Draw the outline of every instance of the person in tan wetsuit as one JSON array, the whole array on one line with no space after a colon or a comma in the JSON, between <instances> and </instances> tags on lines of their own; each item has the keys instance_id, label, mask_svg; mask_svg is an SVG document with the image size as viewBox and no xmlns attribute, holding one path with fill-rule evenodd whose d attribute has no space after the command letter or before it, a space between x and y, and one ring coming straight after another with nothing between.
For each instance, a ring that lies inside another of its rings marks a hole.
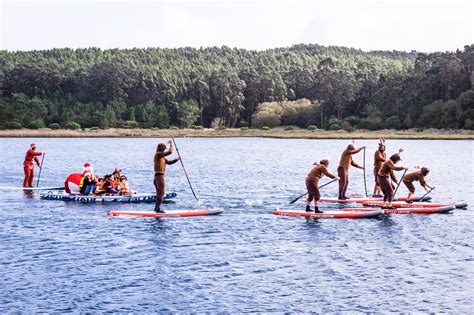
<instances>
[{"instance_id":1,"label":"person in tan wetsuit","mask_svg":"<svg viewBox=\"0 0 474 315\"><path fill-rule=\"evenodd\" d=\"M315 209L315 213L323 213L319 209L318 205L320 198L319 181L323 176L327 176L333 179L339 178L332 174L328 172L327 168L329 164L329 160L321 160L319 164L314 167L309 173L306 178L306 185L308 193L307 201L306 206L306 211L311 213L310 204L314 200Z\"/></svg>"},{"instance_id":2,"label":"person in tan wetsuit","mask_svg":"<svg viewBox=\"0 0 474 315\"><path fill-rule=\"evenodd\" d=\"M387 157L385 150L386 148L384 139L380 139L380 141L378 145L378 150L375 152L374 157L374 167L373 172L375 180L375 184L373 193L373 197L381 197L380 195L381 191L380 186L378 179L378 173L382 164L386 161Z\"/></svg>"},{"instance_id":3,"label":"person in tan wetsuit","mask_svg":"<svg viewBox=\"0 0 474 315\"><path fill-rule=\"evenodd\" d=\"M163 202L163 200L165 189L165 177L166 165L170 165L176 163L180 159L179 155L176 159L170 160L166 159L166 156L173 154L173 144L171 140L168 140L169 148L170 149L166 150L166 145L163 143L158 144L156 152L154 156L154 184L156 191L156 200L155 207L154 211L158 213L163 213L160 207Z\"/></svg>"},{"instance_id":4,"label":"person in tan wetsuit","mask_svg":"<svg viewBox=\"0 0 474 315\"><path fill-rule=\"evenodd\" d=\"M339 199L343 200L347 199L346 193L348 186L348 172L351 165L359 169L363 169L363 167L359 165L352 160L352 155L360 152L360 151L366 147L361 147L357 149L352 145L348 145L347 149L343 151L337 171L340 178L339 183Z\"/></svg>"},{"instance_id":5,"label":"person in tan wetsuit","mask_svg":"<svg viewBox=\"0 0 474 315\"><path fill-rule=\"evenodd\" d=\"M420 171L413 172L405 175L403 179L403 182L408 189L409 191L406 202L411 202L410 199L414 193L415 192L415 188L413 184L414 181L419 181L420 185L427 191L434 188L430 186L426 183L425 178L429 173L429 169L425 167L422 167Z\"/></svg>"},{"instance_id":6,"label":"person in tan wetsuit","mask_svg":"<svg viewBox=\"0 0 474 315\"><path fill-rule=\"evenodd\" d=\"M383 163L378 173L378 180L380 184L381 189L384 195L383 208L392 208L392 201L394 192L394 188L391 182L390 183L390 178L396 183L398 184L398 180L395 176L394 171L399 171L407 169L407 168L400 166L394 165L401 159L399 154L394 154Z\"/></svg>"}]
</instances>

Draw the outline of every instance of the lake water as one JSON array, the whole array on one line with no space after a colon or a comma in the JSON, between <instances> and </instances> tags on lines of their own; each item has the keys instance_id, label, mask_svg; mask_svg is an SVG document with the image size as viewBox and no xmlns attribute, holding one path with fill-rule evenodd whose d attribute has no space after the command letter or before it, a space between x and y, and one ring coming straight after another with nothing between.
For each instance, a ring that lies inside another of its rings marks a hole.
<instances>
[{"instance_id":1,"label":"lake water","mask_svg":"<svg viewBox=\"0 0 474 315\"><path fill-rule=\"evenodd\" d=\"M342 140L285 140L250 138L212 139L187 139L176 139L196 192L206 207L222 207L226 210L220 216L158 219L106 217L106 210L152 209L151 204L80 204L40 200L38 192L25 195L22 190L14 191L0 190L0 312L214 312L336 312L340 311L379 312L472 312L474 288L474 222L471 208L443 215L392 215L387 218L367 220L333 219L314 220L297 217L281 217L270 214L275 207L287 205L290 200L305 192L304 180L314 161L326 158L331 161L329 170L335 174L340 154L350 141ZM22 139L2 138L0 142L0 187L21 185L23 157L30 143L36 142L39 150L47 151L40 186L60 186L69 173L82 171L83 162L91 162L98 174L110 173L115 167L122 167L132 187L140 192L152 192L152 159L156 144L164 139ZM437 188L432 194L433 201L466 201L473 206L473 141L387 141L388 154L405 147L401 166L427 166L432 169L426 181ZM196 205L179 163L168 167L167 180L168 191L177 191L176 204L165 205L166 209L188 208ZM363 171L351 168L349 194L363 194ZM367 170L371 174L373 153L378 142L357 140L356 145L367 145ZM321 189L324 196L337 196L337 183ZM324 204L323 210L337 209L338 205ZM372 176L367 175L368 191L372 191ZM362 152L353 158L362 164ZM303 200L291 208L304 208ZM400 195L406 195L406 187L400 187Z\"/></svg>"}]
</instances>

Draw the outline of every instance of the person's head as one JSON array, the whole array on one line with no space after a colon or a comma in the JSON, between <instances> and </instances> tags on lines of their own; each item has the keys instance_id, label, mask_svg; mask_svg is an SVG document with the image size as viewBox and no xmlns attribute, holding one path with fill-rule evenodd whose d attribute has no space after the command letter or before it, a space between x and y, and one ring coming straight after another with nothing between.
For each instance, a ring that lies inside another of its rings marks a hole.
<instances>
[{"instance_id":1,"label":"person's head","mask_svg":"<svg viewBox=\"0 0 474 315\"><path fill-rule=\"evenodd\" d=\"M30 146L30 147L33 151L36 150L36 144L35 143L31 143Z\"/></svg>"},{"instance_id":2,"label":"person's head","mask_svg":"<svg viewBox=\"0 0 474 315\"><path fill-rule=\"evenodd\" d=\"M104 178L100 177L99 179L98 177L98 181L99 183L104 182Z\"/></svg>"},{"instance_id":3,"label":"person's head","mask_svg":"<svg viewBox=\"0 0 474 315\"><path fill-rule=\"evenodd\" d=\"M428 168L424 167L421 168L421 173L423 176L427 176L428 175L430 170Z\"/></svg>"},{"instance_id":4,"label":"person's head","mask_svg":"<svg viewBox=\"0 0 474 315\"><path fill-rule=\"evenodd\" d=\"M350 144L347 146L347 150L355 150L355 149L354 145Z\"/></svg>"},{"instance_id":5,"label":"person's head","mask_svg":"<svg viewBox=\"0 0 474 315\"><path fill-rule=\"evenodd\" d=\"M391 159L393 163L396 163L401 160L401 158L399 154L394 154L390 157L390 161Z\"/></svg>"},{"instance_id":6,"label":"person's head","mask_svg":"<svg viewBox=\"0 0 474 315\"><path fill-rule=\"evenodd\" d=\"M325 165L323 166L328 167L329 163L329 161L330 160L324 159L320 161L320 164Z\"/></svg>"},{"instance_id":7,"label":"person's head","mask_svg":"<svg viewBox=\"0 0 474 315\"><path fill-rule=\"evenodd\" d=\"M157 147L157 152L161 152L165 151L166 147L167 146L163 143L159 143Z\"/></svg>"},{"instance_id":8,"label":"person's head","mask_svg":"<svg viewBox=\"0 0 474 315\"><path fill-rule=\"evenodd\" d=\"M127 181L127 178L124 176L123 176L119 179L123 182Z\"/></svg>"},{"instance_id":9,"label":"person's head","mask_svg":"<svg viewBox=\"0 0 474 315\"><path fill-rule=\"evenodd\" d=\"M379 145L379 150L380 152L384 152L386 148L384 143L380 142Z\"/></svg>"}]
</instances>

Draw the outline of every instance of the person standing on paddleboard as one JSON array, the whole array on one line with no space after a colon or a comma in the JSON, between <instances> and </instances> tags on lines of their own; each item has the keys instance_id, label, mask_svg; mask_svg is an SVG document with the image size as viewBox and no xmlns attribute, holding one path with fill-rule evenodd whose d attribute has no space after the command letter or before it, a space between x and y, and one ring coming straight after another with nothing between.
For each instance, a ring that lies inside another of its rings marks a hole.
<instances>
[{"instance_id":1,"label":"person standing on paddleboard","mask_svg":"<svg viewBox=\"0 0 474 315\"><path fill-rule=\"evenodd\" d=\"M357 149L351 144L342 153L339 166L337 170L339 178L340 178L339 183L339 200L343 200L347 199L346 194L348 186L348 172L351 165L355 167L361 169L365 169L356 163L352 159L352 155L358 153L366 147L361 147Z\"/></svg>"},{"instance_id":2,"label":"person standing on paddleboard","mask_svg":"<svg viewBox=\"0 0 474 315\"><path fill-rule=\"evenodd\" d=\"M378 180L380 184L381 189L384 195L383 208L392 208L392 201L394 193L394 187L390 181L390 177L398 185L398 181L395 176L394 171L399 171L407 169L407 168L400 166L394 165L401 160L400 154L393 154L390 158L383 163L378 173Z\"/></svg>"},{"instance_id":3,"label":"person standing on paddleboard","mask_svg":"<svg viewBox=\"0 0 474 315\"><path fill-rule=\"evenodd\" d=\"M34 170L34 166L33 161L34 160L39 168L41 168L40 162L38 158L38 156L40 156L45 153L36 151L36 145L37 144L34 143L30 144L30 148L26 153L25 158L23 163L25 176L24 178L23 187L33 187Z\"/></svg>"},{"instance_id":4,"label":"person standing on paddleboard","mask_svg":"<svg viewBox=\"0 0 474 315\"><path fill-rule=\"evenodd\" d=\"M338 179L340 178L328 172L327 168L329 164L329 161L325 159L320 161L320 164L314 163L315 167L310 171L306 178L306 185L308 193L307 201L306 206L306 212L312 212L310 206L312 201L314 200L315 209L315 213L323 213L320 211L318 206L320 198L319 181L323 176L327 176L333 179Z\"/></svg>"},{"instance_id":5,"label":"person standing on paddleboard","mask_svg":"<svg viewBox=\"0 0 474 315\"><path fill-rule=\"evenodd\" d=\"M173 154L173 144L171 139L168 141L169 147L168 151L165 144L163 143L158 144L156 152L154 156L154 173L155 171L154 180L154 184L156 191L156 200L155 207L154 211L158 213L163 213L160 207L163 202L164 195L165 191L165 175L166 165L170 165L175 163L179 161L180 156L173 160L167 160L166 156Z\"/></svg>"},{"instance_id":6,"label":"person standing on paddleboard","mask_svg":"<svg viewBox=\"0 0 474 315\"><path fill-rule=\"evenodd\" d=\"M429 169L425 167L422 167L420 171L413 172L405 175L403 179L403 182L408 189L409 191L406 201L407 203L411 203L410 199L414 193L415 192L415 188L413 184L414 181L419 181L420 185L427 191L429 191L429 189L433 189L435 188L430 186L426 183L425 178L429 173Z\"/></svg>"},{"instance_id":7,"label":"person standing on paddleboard","mask_svg":"<svg viewBox=\"0 0 474 315\"><path fill-rule=\"evenodd\" d=\"M374 155L374 167L373 172L375 180L375 185L373 193L373 197L381 197L381 192L380 185L378 179L378 173L382 164L386 161L387 157L385 151L386 147L385 144L385 140L381 138L379 141L378 148Z\"/></svg>"}]
</instances>

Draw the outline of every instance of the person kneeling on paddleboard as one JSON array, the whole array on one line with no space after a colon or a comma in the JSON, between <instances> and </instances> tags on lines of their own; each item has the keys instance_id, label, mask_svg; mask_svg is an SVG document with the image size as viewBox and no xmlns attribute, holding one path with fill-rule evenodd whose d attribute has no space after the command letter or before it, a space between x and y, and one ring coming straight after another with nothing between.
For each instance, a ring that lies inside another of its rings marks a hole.
<instances>
[{"instance_id":1,"label":"person kneeling on paddleboard","mask_svg":"<svg viewBox=\"0 0 474 315\"><path fill-rule=\"evenodd\" d=\"M308 193L307 201L306 206L306 212L313 212L310 208L311 203L314 199L315 213L323 213L320 211L318 206L320 198L319 184L319 180L325 175L333 179L338 179L340 178L328 172L327 168L329 164L329 161L325 159L320 161L320 164L314 163L315 167L310 171L306 178L306 185Z\"/></svg>"},{"instance_id":2,"label":"person kneeling on paddleboard","mask_svg":"<svg viewBox=\"0 0 474 315\"><path fill-rule=\"evenodd\" d=\"M365 169L356 163L352 159L352 155L358 153L366 147L361 147L357 149L352 145L348 145L346 150L344 150L341 156L340 163L337 171L340 178L339 183L339 199L343 200L347 199L346 194L348 186L348 172L351 165L355 167L361 169Z\"/></svg>"},{"instance_id":3,"label":"person kneeling on paddleboard","mask_svg":"<svg viewBox=\"0 0 474 315\"><path fill-rule=\"evenodd\" d=\"M164 195L165 191L165 175L166 165L170 165L175 163L179 161L180 157L179 154L176 159L171 160L167 160L166 156L173 154L173 144L171 139L168 140L169 148L170 149L166 150L166 145L163 143L158 144L156 152L154 156L154 173L155 171L154 180L154 184L156 191L156 202L154 211L158 213L163 213L160 207L163 202Z\"/></svg>"},{"instance_id":4,"label":"person kneeling on paddleboard","mask_svg":"<svg viewBox=\"0 0 474 315\"><path fill-rule=\"evenodd\" d=\"M394 192L394 187L390 181L390 177L397 185L398 181L395 176L394 171L399 171L407 169L407 168L400 166L394 165L401 160L400 154L393 154L390 158L383 163L378 173L378 180L380 184L381 189L384 195L383 205L382 208L393 208L391 203L393 198Z\"/></svg>"},{"instance_id":5,"label":"person kneeling on paddleboard","mask_svg":"<svg viewBox=\"0 0 474 315\"><path fill-rule=\"evenodd\" d=\"M435 188L430 186L426 183L425 178L429 173L429 169L425 167L422 167L420 171L413 172L408 174L404 176L403 181L403 182L408 189L409 191L406 201L407 203L411 203L410 199L414 193L415 192L415 188L413 184L414 181L419 181L420 185L427 191L429 191L429 189L433 189Z\"/></svg>"}]
</instances>

